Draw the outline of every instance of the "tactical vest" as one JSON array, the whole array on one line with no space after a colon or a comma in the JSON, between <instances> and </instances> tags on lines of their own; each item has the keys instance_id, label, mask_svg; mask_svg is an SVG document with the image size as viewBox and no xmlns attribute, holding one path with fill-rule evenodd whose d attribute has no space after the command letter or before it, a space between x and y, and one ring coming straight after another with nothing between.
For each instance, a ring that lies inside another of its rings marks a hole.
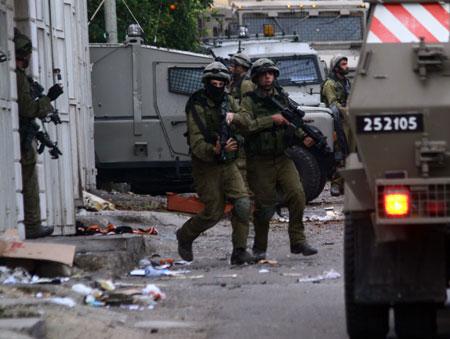
<instances>
[{"instance_id":1,"label":"tactical vest","mask_svg":"<svg viewBox=\"0 0 450 339\"><path fill-rule=\"evenodd\" d=\"M337 100L340 105L344 107L346 106L347 101L351 86L350 81L346 78L342 81L339 80L333 77L329 77L323 83L322 82L320 94L321 92L321 102L325 102L328 107L331 103L328 103L326 98L323 93L323 89L326 83L330 81L332 83L335 90Z\"/></svg>"},{"instance_id":2,"label":"tactical vest","mask_svg":"<svg viewBox=\"0 0 450 339\"><path fill-rule=\"evenodd\" d=\"M229 96L226 102L222 102L222 106L216 106L212 107L208 104L208 100L204 89L200 89L191 95L186 105L186 114L191 113L194 120L204 137L206 142L215 146L217 141L220 137L221 124L225 123L222 110L226 112L230 111L229 102ZM226 152L226 161L228 162L237 158L237 152ZM203 108L203 114L200 114L196 106L199 106ZM189 135L187 131L186 134L187 140L189 145ZM227 106L229 107L222 107Z\"/></svg>"},{"instance_id":3,"label":"tactical vest","mask_svg":"<svg viewBox=\"0 0 450 339\"><path fill-rule=\"evenodd\" d=\"M245 147L246 153L249 157L254 156L274 156L274 157L282 155L289 146L286 137L286 130L284 126L274 125L270 128L259 132L246 137L245 142ZM258 95L253 91L244 95L251 97L253 104L253 113L257 119L259 117L271 116L275 114L280 113L278 108L274 106L271 102ZM274 96L282 103L286 103L285 97L279 95Z\"/></svg>"}]
</instances>

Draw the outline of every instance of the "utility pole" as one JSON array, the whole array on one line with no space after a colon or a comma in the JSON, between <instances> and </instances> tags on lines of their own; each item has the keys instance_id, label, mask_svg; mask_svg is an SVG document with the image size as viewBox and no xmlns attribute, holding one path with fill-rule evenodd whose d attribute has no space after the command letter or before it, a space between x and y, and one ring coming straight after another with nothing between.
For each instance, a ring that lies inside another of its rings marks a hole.
<instances>
[{"instance_id":1,"label":"utility pole","mask_svg":"<svg viewBox=\"0 0 450 339\"><path fill-rule=\"evenodd\" d=\"M118 41L117 30L117 21L116 4L116 0L105 0L104 6L105 12L105 25L107 36L107 42L110 43L117 43Z\"/></svg>"}]
</instances>

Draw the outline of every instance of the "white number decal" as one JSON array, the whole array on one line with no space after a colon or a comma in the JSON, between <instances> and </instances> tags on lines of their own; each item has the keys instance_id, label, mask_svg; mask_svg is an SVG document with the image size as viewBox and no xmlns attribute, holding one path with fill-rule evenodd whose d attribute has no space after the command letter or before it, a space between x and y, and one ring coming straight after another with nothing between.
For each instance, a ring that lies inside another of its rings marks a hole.
<instances>
[{"instance_id":1,"label":"white number decal","mask_svg":"<svg viewBox=\"0 0 450 339\"><path fill-rule=\"evenodd\" d=\"M400 129L403 130L407 130L408 128L408 119L404 117L401 117L400 120Z\"/></svg>"},{"instance_id":2,"label":"white number decal","mask_svg":"<svg viewBox=\"0 0 450 339\"><path fill-rule=\"evenodd\" d=\"M381 131L383 127L382 122L382 121L381 117L375 117L373 120L374 127L374 131Z\"/></svg>"},{"instance_id":3,"label":"white number decal","mask_svg":"<svg viewBox=\"0 0 450 339\"><path fill-rule=\"evenodd\" d=\"M385 117L383 118L384 124L384 130L387 131L391 131L392 129L392 119L389 117Z\"/></svg>"},{"instance_id":4,"label":"white number decal","mask_svg":"<svg viewBox=\"0 0 450 339\"><path fill-rule=\"evenodd\" d=\"M364 117L364 131L370 132L371 130L372 132L372 122L371 118L366 117L365 119Z\"/></svg>"},{"instance_id":5,"label":"white number decal","mask_svg":"<svg viewBox=\"0 0 450 339\"><path fill-rule=\"evenodd\" d=\"M414 117L409 117L408 122L408 128L411 130L416 130L418 126L417 119L417 117L413 116Z\"/></svg>"}]
</instances>

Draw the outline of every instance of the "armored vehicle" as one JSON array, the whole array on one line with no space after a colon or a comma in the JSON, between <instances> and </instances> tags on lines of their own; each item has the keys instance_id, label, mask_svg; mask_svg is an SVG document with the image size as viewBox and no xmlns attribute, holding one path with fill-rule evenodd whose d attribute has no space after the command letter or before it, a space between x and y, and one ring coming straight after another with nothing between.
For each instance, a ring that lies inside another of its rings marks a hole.
<instances>
[{"instance_id":1,"label":"armored vehicle","mask_svg":"<svg viewBox=\"0 0 450 339\"><path fill-rule=\"evenodd\" d=\"M319 1L299 0L224 0L216 0L204 25L206 33L204 39L213 44L220 44L230 40L243 39L275 40L284 38L288 40L294 39L299 42L309 43L328 64L333 57L339 53L348 56L349 66L352 70L356 67L366 27L366 4L359 0L323 0Z\"/></svg>"},{"instance_id":2,"label":"armored vehicle","mask_svg":"<svg viewBox=\"0 0 450 339\"><path fill-rule=\"evenodd\" d=\"M129 182L134 192L151 193L192 191L191 165L188 146L184 135L186 131L185 106L189 96L202 86L201 78L204 66L213 61L212 56L165 49L144 45L140 34L131 32L124 44L92 44L90 49L92 66L92 89L95 118L94 130L95 140L96 165L98 170L98 181L100 185L106 182ZM316 55L308 46L304 44L305 56L293 60L287 59L279 60L288 68L296 70L286 74L284 85L300 82L309 85L308 91L316 93L324 75ZM308 200L312 200L319 195L323 188L327 176L331 168L320 165L316 158L300 147L292 151L301 176L306 184L305 189ZM325 135L331 136L333 127L329 120L328 113L323 112L312 118L307 114L306 122L316 124L323 119L320 128ZM308 97L298 91L298 96L303 100ZM332 148L332 136L327 141Z\"/></svg>"},{"instance_id":3,"label":"armored vehicle","mask_svg":"<svg viewBox=\"0 0 450 339\"><path fill-rule=\"evenodd\" d=\"M298 104L300 109L305 112L304 122L317 128L326 139L330 152L333 153L334 143L334 122L331 110L320 102L320 94L321 84L326 76L325 63L319 58L318 53L307 44L293 40L277 39L266 40L247 39L239 41L224 41L220 47L211 48L215 55L225 59L239 50L246 54L254 61L262 57L272 59L280 70L279 83L286 91L291 99ZM335 166L334 153L326 157L320 152L302 147L293 147L288 152L294 161L303 180L303 184L308 201L315 199L323 190L326 180L333 173Z\"/></svg>"},{"instance_id":4,"label":"armored vehicle","mask_svg":"<svg viewBox=\"0 0 450 339\"><path fill-rule=\"evenodd\" d=\"M92 67L92 90L95 119L94 129L96 162L99 184L106 182L129 182L135 192L158 192L191 190L191 169L189 151L184 134L187 128L184 109L188 96L202 86L201 79L204 66L213 61L211 56L148 46L143 44L139 29L131 27L126 41L122 44L91 44L90 51Z\"/></svg>"},{"instance_id":5,"label":"armored vehicle","mask_svg":"<svg viewBox=\"0 0 450 339\"><path fill-rule=\"evenodd\" d=\"M450 202L450 141L449 124L450 97L447 92L450 86L449 4L429 1L371 1L369 27L349 102L349 113L358 151L348 157L343 175L345 179L345 295L348 334L352 338L385 338L389 328L389 310L393 308L395 328L398 338L433 338L436 333L436 311L445 302L450 270L449 244Z\"/></svg>"}]
</instances>

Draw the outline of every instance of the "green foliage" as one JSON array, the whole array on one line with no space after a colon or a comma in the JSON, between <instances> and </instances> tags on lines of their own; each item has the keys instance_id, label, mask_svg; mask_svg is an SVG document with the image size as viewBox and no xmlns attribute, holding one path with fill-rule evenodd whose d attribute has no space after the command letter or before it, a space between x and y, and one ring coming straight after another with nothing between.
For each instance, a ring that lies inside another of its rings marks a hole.
<instances>
[{"instance_id":1,"label":"green foliage","mask_svg":"<svg viewBox=\"0 0 450 339\"><path fill-rule=\"evenodd\" d=\"M163 47L174 48L183 50L196 51L199 49L199 20L213 0L126 0L126 2L145 32L146 43ZM89 34L90 42L106 42L106 37L104 19L104 10L102 7L94 19L90 24L89 29ZM117 11L118 37L119 41L124 41L127 26L135 22L122 0L117 0ZM90 18L102 0L90 0L88 3L88 14Z\"/></svg>"}]
</instances>

